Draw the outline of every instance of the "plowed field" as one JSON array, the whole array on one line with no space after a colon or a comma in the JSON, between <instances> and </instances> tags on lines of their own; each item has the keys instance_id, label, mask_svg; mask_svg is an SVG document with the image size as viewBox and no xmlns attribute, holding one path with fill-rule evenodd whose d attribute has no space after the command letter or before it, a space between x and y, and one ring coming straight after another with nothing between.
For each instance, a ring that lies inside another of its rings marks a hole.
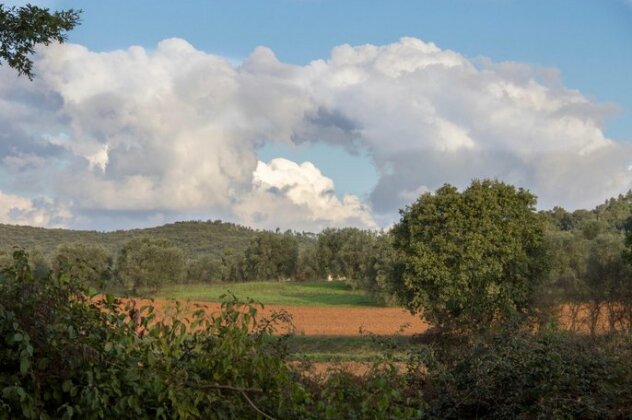
<instances>
[{"instance_id":1,"label":"plowed field","mask_svg":"<svg viewBox=\"0 0 632 420\"><path fill-rule=\"evenodd\" d=\"M428 324L422 321L419 316L415 316L400 308L392 307L357 308L351 307L338 308L334 307L319 307L276 305L267 305L259 314L263 317L269 317L271 313L284 310L291 314L296 334L304 335L356 336L368 333L380 335L393 335L397 334L410 335L422 333L428 328ZM219 304L206 302L187 302L187 306L191 308L203 307L210 313L215 313L219 311ZM174 301L164 300L155 300L154 304L159 312L167 306L172 306ZM282 333L286 331L278 331Z\"/></svg>"}]
</instances>

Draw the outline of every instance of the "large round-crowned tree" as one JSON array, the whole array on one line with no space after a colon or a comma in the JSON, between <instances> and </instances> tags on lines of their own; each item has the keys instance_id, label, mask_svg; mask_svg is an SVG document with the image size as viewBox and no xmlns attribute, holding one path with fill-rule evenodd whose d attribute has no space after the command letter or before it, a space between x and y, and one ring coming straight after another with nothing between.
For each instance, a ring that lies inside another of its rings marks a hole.
<instances>
[{"instance_id":1,"label":"large round-crowned tree","mask_svg":"<svg viewBox=\"0 0 632 420\"><path fill-rule=\"evenodd\" d=\"M474 331L522 318L530 306L534 288L544 273L544 225L541 216L535 211L536 197L528 191L493 180L476 180L461 193L452 185L444 185L433 194L427 193L420 196L416 202L401 211L401 221L393 227L394 244L398 257L396 273L406 305L412 312L422 312L425 319L445 331Z\"/></svg>"}]
</instances>

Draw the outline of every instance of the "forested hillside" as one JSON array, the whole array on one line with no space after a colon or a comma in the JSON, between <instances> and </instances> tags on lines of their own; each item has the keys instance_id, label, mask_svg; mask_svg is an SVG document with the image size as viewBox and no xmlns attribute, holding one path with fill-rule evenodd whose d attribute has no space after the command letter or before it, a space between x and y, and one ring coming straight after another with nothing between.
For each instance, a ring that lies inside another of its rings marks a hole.
<instances>
[{"instance_id":1,"label":"forested hillside","mask_svg":"<svg viewBox=\"0 0 632 420\"><path fill-rule=\"evenodd\" d=\"M256 233L253 229L235 224L217 221L196 221L178 222L150 228L104 232L41 228L0 224L0 250L9 250L15 246L31 250L39 250L47 256L51 256L59 245L66 243L79 242L100 245L113 254L117 253L126 241L138 236L150 236L165 239L182 250L187 256L194 258L204 255L219 257L226 251L243 252Z\"/></svg>"},{"instance_id":2,"label":"forested hillside","mask_svg":"<svg viewBox=\"0 0 632 420\"><path fill-rule=\"evenodd\" d=\"M59 272L66 265L84 265L79 276L110 284L124 284L123 278L134 278L128 286L136 288L151 280L140 277L165 278L149 289L168 283L289 279L300 280L315 280L329 277L343 279L355 288L362 289L391 302L400 289L391 272L393 258L390 245L392 235L388 232L374 232L352 228L326 229L319 234L291 232L267 232L217 220L180 222L152 228L105 232L39 228L24 226L0 225L0 265L8 261L13 247L25 248L31 255L31 263L37 276L45 276L52 271ZM623 255L626 220L632 215L632 192L611 199L591 210L578 210L570 212L558 207L539 214L545 225L545 238L549 269L547 292L568 301L581 301L600 290L606 290L608 282L615 283L627 268ZM134 271L144 264L146 276L140 276ZM174 270L157 269L162 263ZM150 276L152 270L161 271ZM87 276L86 270L94 272ZM97 268L94 261L100 261Z\"/></svg>"},{"instance_id":3,"label":"forested hillside","mask_svg":"<svg viewBox=\"0 0 632 420\"><path fill-rule=\"evenodd\" d=\"M14 248L24 248L31 256L31 261L36 277L45 277L52 271L59 272L70 266L83 278L92 278L95 286L119 284L118 280L131 276L136 279L136 286L162 276L167 283L220 281L233 281L290 278L300 274L297 270L299 259L305 261L306 256L312 256L317 240L317 235L310 233L260 231L232 223L225 223L217 220L179 222L151 228L104 232L41 228L0 224L0 267L6 265ZM322 276L320 272L312 267L316 264L312 260L306 265L310 278ZM136 271L141 268L145 274L142 280ZM158 268L164 264L165 269Z\"/></svg>"},{"instance_id":4,"label":"forested hillside","mask_svg":"<svg viewBox=\"0 0 632 420\"><path fill-rule=\"evenodd\" d=\"M602 233L623 233L626 221L632 214L632 191L628 191L625 195L621 194L617 197L610 198L592 210L587 210L581 209L571 212L559 207L543 212L548 218L553 230L571 231L576 230L583 230L587 236L595 236Z\"/></svg>"},{"instance_id":5,"label":"forested hillside","mask_svg":"<svg viewBox=\"0 0 632 420\"><path fill-rule=\"evenodd\" d=\"M163 238L183 250L188 257L195 258L202 256L221 256L228 250L243 252L258 232L254 229L241 225L214 220L216 221L190 221L178 222L157 227L106 232L45 228L0 224L0 250L6 251L16 246L31 250L36 249L40 250L47 256L52 255L58 246L65 243L77 242L97 244L112 253L118 252L126 241L138 236L149 236ZM591 238L601 233L623 233L625 220L632 214L632 192L609 199L591 211L582 209L571 212L559 207L542 212L550 222L550 230L573 231L581 231ZM314 243L318 236L310 233L294 233L301 248Z\"/></svg>"}]
</instances>

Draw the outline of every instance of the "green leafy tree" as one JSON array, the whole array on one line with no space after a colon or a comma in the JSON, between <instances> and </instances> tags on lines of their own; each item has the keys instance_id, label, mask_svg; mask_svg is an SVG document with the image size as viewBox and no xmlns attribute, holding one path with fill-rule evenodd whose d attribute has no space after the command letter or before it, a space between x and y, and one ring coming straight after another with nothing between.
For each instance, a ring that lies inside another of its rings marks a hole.
<instances>
[{"instance_id":1,"label":"green leafy tree","mask_svg":"<svg viewBox=\"0 0 632 420\"><path fill-rule=\"evenodd\" d=\"M585 301L589 303L589 310L588 325L592 334L596 333L601 317L605 314L608 320L610 330L613 331L617 329L632 330L632 319L630 311L632 307L632 273L629 266L625 260L625 246L620 234L607 233L597 236L591 245L590 251L587 262L586 283L586 296Z\"/></svg>"},{"instance_id":2,"label":"green leafy tree","mask_svg":"<svg viewBox=\"0 0 632 420\"><path fill-rule=\"evenodd\" d=\"M535 211L536 197L527 191L493 180L476 180L462 192L450 185L445 185L432 194L422 194L417 201L401 212L401 221L393 227L394 245L400 265L397 271L404 295L403 299L411 311L422 312L424 317L442 330L457 331L476 331L510 320L515 320L527 312L532 302L533 291L545 272L543 218Z\"/></svg>"},{"instance_id":3,"label":"green leafy tree","mask_svg":"<svg viewBox=\"0 0 632 420\"><path fill-rule=\"evenodd\" d=\"M198 258L187 261L187 281L192 282L205 282L222 281L222 271L223 269L221 260L209 255L205 255Z\"/></svg>"},{"instance_id":4,"label":"green leafy tree","mask_svg":"<svg viewBox=\"0 0 632 420\"><path fill-rule=\"evenodd\" d=\"M545 211L541 213L547 218L550 225L559 230L564 231L569 231L573 229L574 220L573 219L573 215L564 209L556 205L552 210Z\"/></svg>"},{"instance_id":5,"label":"green leafy tree","mask_svg":"<svg viewBox=\"0 0 632 420\"><path fill-rule=\"evenodd\" d=\"M63 11L52 12L46 8L42 8L28 4L22 7L7 7L0 3L0 62L5 61L11 67L17 70L20 75L25 75L31 80L33 76L32 61L30 57L35 51L35 47L39 44L48 45L53 42L64 42L66 38L66 33L79 24L79 16L81 11L71 9Z\"/></svg>"},{"instance_id":6,"label":"green leafy tree","mask_svg":"<svg viewBox=\"0 0 632 420\"><path fill-rule=\"evenodd\" d=\"M583 324L581 316L586 299L587 288L586 281L586 275L590 245L590 241L586 239L582 233L578 231L550 230L545 233L545 244L550 269L546 277L535 292L535 300L539 314L541 325L544 325L557 322L561 314L560 310L567 309L565 326L573 330L578 328Z\"/></svg>"},{"instance_id":7,"label":"green leafy tree","mask_svg":"<svg viewBox=\"0 0 632 420\"><path fill-rule=\"evenodd\" d=\"M41 280L47 278L51 272L51 268L49 260L44 254L44 252L40 247L36 247L30 251L30 256L29 261L34 279Z\"/></svg>"},{"instance_id":8,"label":"green leafy tree","mask_svg":"<svg viewBox=\"0 0 632 420\"><path fill-rule=\"evenodd\" d=\"M367 291L383 302L394 303L398 300L397 290L399 286L394 274L396 268L391 233L377 232L355 228L327 228L320 233L315 248L315 256L321 277L331 277L337 279L342 279L353 288Z\"/></svg>"},{"instance_id":9,"label":"green leafy tree","mask_svg":"<svg viewBox=\"0 0 632 420\"><path fill-rule=\"evenodd\" d=\"M583 302L586 296L586 274L591 242L582 235L563 231L561 232L550 232L546 234L545 239L550 265L546 287L542 287L541 292L552 294L556 299L556 303Z\"/></svg>"},{"instance_id":10,"label":"green leafy tree","mask_svg":"<svg viewBox=\"0 0 632 420\"><path fill-rule=\"evenodd\" d=\"M618 232L624 232L626 223L632 210L632 189L625 194L620 194L616 197L611 198L595 208L594 212L599 219L605 221L611 230L615 230Z\"/></svg>"},{"instance_id":11,"label":"green leafy tree","mask_svg":"<svg viewBox=\"0 0 632 420\"><path fill-rule=\"evenodd\" d=\"M343 228L341 229L329 228L322 231L318 238L317 247L317 255L323 276L331 276L335 278L344 278L352 282L352 285L360 286L370 267L376 240L376 234L370 231L353 228Z\"/></svg>"},{"instance_id":12,"label":"green leafy tree","mask_svg":"<svg viewBox=\"0 0 632 420\"><path fill-rule=\"evenodd\" d=\"M111 278L112 273L113 259L103 247L95 244L90 244L78 242L60 245L53 260L53 271L56 276L68 275L72 278L83 282L87 285L101 288L105 287Z\"/></svg>"},{"instance_id":13,"label":"green leafy tree","mask_svg":"<svg viewBox=\"0 0 632 420\"><path fill-rule=\"evenodd\" d=\"M315 280L322 279L320 272L317 255L317 249L315 245L311 244L300 249L297 264L297 268L295 276L297 280Z\"/></svg>"},{"instance_id":14,"label":"green leafy tree","mask_svg":"<svg viewBox=\"0 0 632 420\"><path fill-rule=\"evenodd\" d=\"M244 253L235 251L234 249L226 249L220 259L221 279L222 281L233 282L243 281L247 278L244 272Z\"/></svg>"},{"instance_id":15,"label":"green leafy tree","mask_svg":"<svg viewBox=\"0 0 632 420\"><path fill-rule=\"evenodd\" d=\"M393 236L391 232L387 232L377 236L377 238L371 259L370 268L367 273L367 280L364 282L370 287L369 291L382 302L390 304L402 304L401 296L405 294L400 275L401 265L398 260L396 251L393 246Z\"/></svg>"},{"instance_id":16,"label":"green leafy tree","mask_svg":"<svg viewBox=\"0 0 632 420\"><path fill-rule=\"evenodd\" d=\"M168 240L148 237L141 237L129 241L124 244L119 254L117 262L117 274L119 279L126 287L130 287L136 293L143 291L156 291L163 285L169 283L179 283L183 278L185 273L186 265L184 254L180 249L174 246Z\"/></svg>"},{"instance_id":17,"label":"green leafy tree","mask_svg":"<svg viewBox=\"0 0 632 420\"><path fill-rule=\"evenodd\" d=\"M244 259L246 278L250 280L264 280L288 278L292 277L295 273L298 259L298 243L292 234L277 234L269 232L260 232L252 241L246 250Z\"/></svg>"}]
</instances>

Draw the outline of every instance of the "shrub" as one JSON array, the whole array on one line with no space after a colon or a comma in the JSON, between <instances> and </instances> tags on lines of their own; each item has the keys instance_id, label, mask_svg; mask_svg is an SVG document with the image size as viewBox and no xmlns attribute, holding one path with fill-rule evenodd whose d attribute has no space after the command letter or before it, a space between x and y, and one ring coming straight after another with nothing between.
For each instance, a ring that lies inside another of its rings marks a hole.
<instances>
[{"instance_id":1,"label":"shrub","mask_svg":"<svg viewBox=\"0 0 632 420\"><path fill-rule=\"evenodd\" d=\"M410 399L406 386L406 378L398 375L392 366L374 370L363 379L340 373L323 383L311 381L289 367L283 338L271 334L278 323L289 322L287 314L279 313L266 320L257 316L258 306L252 302L242 303L234 299L223 304L220 314L208 316L202 307L191 312L178 305L158 315L152 304L140 306L134 301L123 302L109 295L99 297L88 292L82 282L66 275L39 280L34 278L25 253L17 250L12 267L2 270L0 279L0 418L233 418L404 418L418 417L423 407L422 399Z\"/></svg>"},{"instance_id":2,"label":"shrub","mask_svg":"<svg viewBox=\"0 0 632 420\"><path fill-rule=\"evenodd\" d=\"M313 393L317 401L315 411L321 414L322 418L335 419L382 419L386 418L403 419L423 418L427 406L420 389L412 387L408 377L402 374L399 369L390 363L375 363L367 373L361 376L354 375L345 371L331 372L324 383L314 388Z\"/></svg>"},{"instance_id":3,"label":"shrub","mask_svg":"<svg viewBox=\"0 0 632 420\"><path fill-rule=\"evenodd\" d=\"M12 267L3 271L0 280L0 412L7 418L89 417L108 418L178 418L211 416L229 418L255 417L258 410L286 417L297 417L304 394L301 385L293 380L293 373L286 365L280 341L270 336L276 320L260 321L256 318L257 306L234 301L225 303L219 315L207 317L201 308L192 314L189 325L180 320L183 314L179 307L172 315L162 318L156 317L153 306L126 305L110 296L103 298L91 297L81 285L67 276L37 282L32 276L25 253L18 251Z\"/></svg>"},{"instance_id":4,"label":"shrub","mask_svg":"<svg viewBox=\"0 0 632 420\"><path fill-rule=\"evenodd\" d=\"M632 414L632 340L630 336L620 335L593 338L565 333L549 332L540 334L505 332L480 341L470 347L462 346L451 351L441 350L427 354L421 359L426 363L427 373L424 378L430 403L429 416L445 418L468 418L479 417L503 419L508 418L629 418Z\"/></svg>"},{"instance_id":5,"label":"shrub","mask_svg":"<svg viewBox=\"0 0 632 420\"><path fill-rule=\"evenodd\" d=\"M100 288L106 288L111 279L113 262L112 258L102 246L87 243L76 242L72 243L66 243L59 246L53 260L53 271L57 277L66 274L72 278L85 282L89 286Z\"/></svg>"}]
</instances>

